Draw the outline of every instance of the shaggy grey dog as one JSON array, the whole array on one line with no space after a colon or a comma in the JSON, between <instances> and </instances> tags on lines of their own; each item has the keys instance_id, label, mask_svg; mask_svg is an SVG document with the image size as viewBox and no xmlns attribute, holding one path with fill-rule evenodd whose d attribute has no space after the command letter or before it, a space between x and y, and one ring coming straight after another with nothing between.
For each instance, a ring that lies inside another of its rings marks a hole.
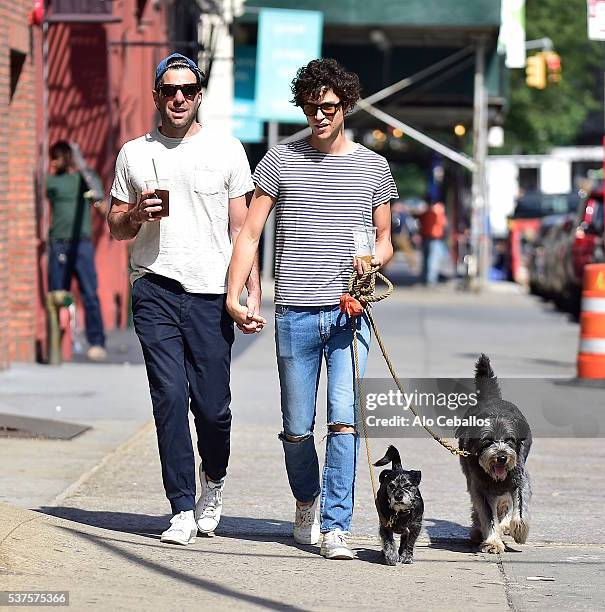
<instances>
[{"instance_id":1,"label":"shaggy grey dog","mask_svg":"<svg viewBox=\"0 0 605 612\"><path fill-rule=\"evenodd\" d=\"M459 448L471 452L470 456L460 458L462 470L465 475L472 505L472 520L471 539L480 543L481 551L487 553L500 553L505 550L502 535L511 535L516 543L526 543L530 521L529 504L531 497L531 485L526 463L532 442L531 430L527 421L517 406L502 399L500 387L486 355L482 354L475 365L475 384L478 395L478 404L468 409L464 417L474 416L489 423L481 426L459 426L455 434L459 441Z\"/></svg>"}]
</instances>

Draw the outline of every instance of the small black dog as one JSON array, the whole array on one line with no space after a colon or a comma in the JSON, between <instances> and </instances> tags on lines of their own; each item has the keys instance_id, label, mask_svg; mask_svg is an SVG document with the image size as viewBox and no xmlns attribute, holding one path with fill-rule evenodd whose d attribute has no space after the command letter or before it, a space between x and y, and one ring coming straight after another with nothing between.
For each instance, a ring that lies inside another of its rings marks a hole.
<instances>
[{"instance_id":1,"label":"small black dog","mask_svg":"<svg viewBox=\"0 0 605 612\"><path fill-rule=\"evenodd\" d=\"M383 466L392 461L392 469L383 470L379 475L380 485L376 499L376 505L380 522L379 532L382 540L384 557L387 565L395 566L398 561L406 564L413 564L413 552L414 546L421 529L424 507L423 500L418 487L421 479L421 471L403 471L399 451L391 444L383 458L376 462L374 466ZM394 543L393 533L401 534L400 544L398 553Z\"/></svg>"},{"instance_id":2,"label":"small black dog","mask_svg":"<svg viewBox=\"0 0 605 612\"><path fill-rule=\"evenodd\" d=\"M481 551L487 553L500 553L506 550L501 535L511 535L516 543L525 543L529 530L529 504L531 497L531 487L529 475L525 464L532 442L531 430L527 421L517 406L502 399L500 387L486 355L482 353L475 366L475 386L478 393L478 403L467 410L463 420L471 416L487 421L487 424L458 427L455 434L459 441L459 448L471 452L470 456L460 458L461 466L466 478L472 505L471 524L471 540L481 542Z\"/></svg>"}]
</instances>

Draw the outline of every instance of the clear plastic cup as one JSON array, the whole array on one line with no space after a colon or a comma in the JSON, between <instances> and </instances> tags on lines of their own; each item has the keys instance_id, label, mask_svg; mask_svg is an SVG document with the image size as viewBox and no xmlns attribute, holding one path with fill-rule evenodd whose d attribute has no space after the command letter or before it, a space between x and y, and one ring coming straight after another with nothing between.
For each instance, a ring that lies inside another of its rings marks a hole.
<instances>
[{"instance_id":1,"label":"clear plastic cup","mask_svg":"<svg viewBox=\"0 0 605 612\"><path fill-rule=\"evenodd\" d=\"M376 232L377 228L372 226L356 226L352 228L355 248L355 256L370 264L372 259L375 254L376 238Z\"/></svg>"}]
</instances>

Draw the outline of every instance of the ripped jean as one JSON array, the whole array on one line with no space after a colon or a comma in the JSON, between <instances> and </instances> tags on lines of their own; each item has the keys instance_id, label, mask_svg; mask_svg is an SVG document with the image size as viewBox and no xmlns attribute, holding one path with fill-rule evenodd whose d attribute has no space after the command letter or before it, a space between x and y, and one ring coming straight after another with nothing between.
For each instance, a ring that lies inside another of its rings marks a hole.
<instances>
[{"instance_id":1,"label":"ripped jean","mask_svg":"<svg viewBox=\"0 0 605 612\"><path fill-rule=\"evenodd\" d=\"M354 386L355 375L353 349L353 335L349 317L341 312L338 306L306 307L276 305L275 319L276 350L280 382L283 431L280 435L283 444L287 474L293 495L299 502L312 502L320 493L319 468L313 433L315 421L317 392L323 357L327 366L327 426L338 424L356 426ZM355 478L359 444L359 433L340 433L328 429L321 495L321 533L339 528L344 531L349 531L353 511ZM364 373L371 335L367 317L363 315L356 318L360 375ZM295 442L288 440L286 436L301 438Z\"/></svg>"}]
</instances>

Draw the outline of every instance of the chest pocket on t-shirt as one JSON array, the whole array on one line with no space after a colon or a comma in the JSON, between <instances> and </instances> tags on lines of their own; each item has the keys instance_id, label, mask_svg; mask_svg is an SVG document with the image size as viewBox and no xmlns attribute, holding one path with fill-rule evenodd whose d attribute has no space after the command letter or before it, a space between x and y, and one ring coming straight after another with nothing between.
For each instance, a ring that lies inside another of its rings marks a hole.
<instances>
[{"instance_id":1,"label":"chest pocket on t-shirt","mask_svg":"<svg viewBox=\"0 0 605 612\"><path fill-rule=\"evenodd\" d=\"M228 214L227 204L224 181L222 173L217 170L205 167L199 167L195 169L194 191L201 196L211 216L216 219L223 220L227 218Z\"/></svg>"}]
</instances>

